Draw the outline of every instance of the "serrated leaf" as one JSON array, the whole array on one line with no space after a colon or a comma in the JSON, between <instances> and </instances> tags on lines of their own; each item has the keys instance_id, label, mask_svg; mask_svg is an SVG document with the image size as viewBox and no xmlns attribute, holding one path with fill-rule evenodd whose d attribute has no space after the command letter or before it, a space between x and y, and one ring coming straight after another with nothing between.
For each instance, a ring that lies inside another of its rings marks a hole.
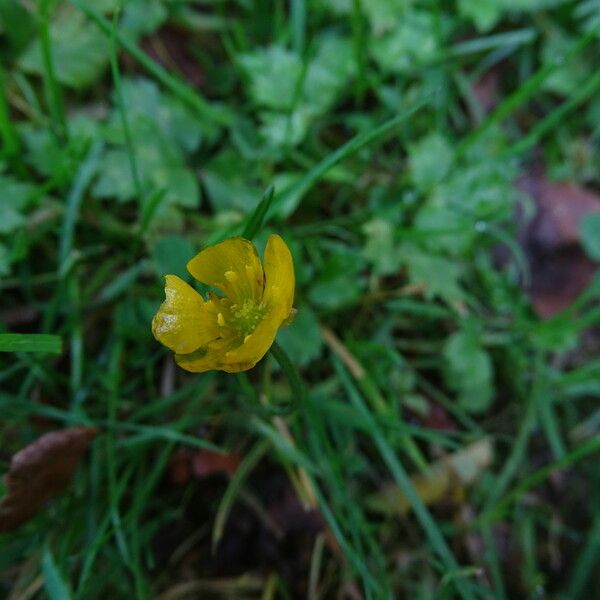
<instances>
[{"instance_id":1,"label":"serrated leaf","mask_svg":"<svg viewBox=\"0 0 600 600\"><path fill-rule=\"evenodd\" d=\"M448 173L453 161L453 151L447 139L441 133L432 133L409 148L409 162L411 174L411 178L416 187L425 192L444 179Z\"/></svg>"},{"instance_id":2,"label":"serrated leaf","mask_svg":"<svg viewBox=\"0 0 600 600\"><path fill-rule=\"evenodd\" d=\"M363 284L357 276L363 265L360 255L340 245L335 252L324 264L317 278L311 285L309 291L309 296L313 304L326 309L334 310L352 303L361 295Z\"/></svg>"},{"instance_id":3,"label":"serrated leaf","mask_svg":"<svg viewBox=\"0 0 600 600\"><path fill-rule=\"evenodd\" d=\"M249 90L252 98L257 105L267 108L285 111L292 108L296 90L302 71L302 61L295 53L280 46L274 45L239 57L239 61L249 78L250 82Z\"/></svg>"},{"instance_id":4,"label":"serrated leaf","mask_svg":"<svg viewBox=\"0 0 600 600\"><path fill-rule=\"evenodd\" d=\"M155 131L160 135L161 143L168 142L180 149L189 152L195 151L200 144L204 129L209 131L210 127L200 121L185 107L175 98L166 93L161 93L156 83L150 80L138 77L139 78L124 78L122 82L122 96L129 128L135 145L147 142L148 135ZM107 141L121 144L125 141L120 111L116 107L112 112L106 130Z\"/></svg>"},{"instance_id":5,"label":"serrated leaf","mask_svg":"<svg viewBox=\"0 0 600 600\"><path fill-rule=\"evenodd\" d=\"M256 203L256 198L260 196L262 192L259 187L252 184L249 176L252 168L252 163L243 159L240 155L231 149L226 149L209 162L203 170L201 175L212 208L216 211L236 210L246 213L253 209Z\"/></svg>"},{"instance_id":6,"label":"serrated leaf","mask_svg":"<svg viewBox=\"0 0 600 600\"><path fill-rule=\"evenodd\" d=\"M155 271L158 276L163 276L167 274L174 274L185 280L190 280L190 275L186 268L186 264L194 255L194 249L189 239L176 235L170 235L159 238L155 243L152 249L152 258Z\"/></svg>"},{"instance_id":7,"label":"serrated leaf","mask_svg":"<svg viewBox=\"0 0 600 600\"><path fill-rule=\"evenodd\" d=\"M379 275L389 275L395 273L399 268L403 259L394 244L394 233L395 227L394 223L386 219L377 217L372 219L363 225L363 231L366 236L366 243L363 250L363 254L367 260L374 265L374 272Z\"/></svg>"},{"instance_id":8,"label":"serrated leaf","mask_svg":"<svg viewBox=\"0 0 600 600\"><path fill-rule=\"evenodd\" d=\"M339 97L356 68L356 64L351 43L343 38L332 35L324 35L316 41L314 55L308 58L308 64L304 65L299 55L279 45L274 45L240 57L240 61L248 76L250 96L259 107L267 109L261 112L261 133L271 147L277 148L297 145L302 142L315 118L329 110Z\"/></svg>"},{"instance_id":9,"label":"serrated leaf","mask_svg":"<svg viewBox=\"0 0 600 600\"><path fill-rule=\"evenodd\" d=\"M197 177L186 165L185 156L198 148L202 137L202 125L178 101L167 94L161 93L154 82L140 78L123 80L122 93L132 140L132 148L139 177L144 193L165 192L155 217L172 205L197 208L199 200L199 189ZM136 194L128 148L126 147L120 112L115 108L104 133L106 139L115 146L108 150L104 159L104 166L93 188L93 195L102 198L115 198L121 201L132 200Z\"/></svg>"},{"instance_id":10,"label":"serrated leaf","mask_svg":"<svg viewBox=\"0 0 600 600\"><path fill-rule=\"evenodd\" d=\"M408 268L411 285L424 285L424 295L429 298L439 297L449 302L453 302L463 299L464 295L459 283L462 270L458 264L453 261L443 257L425 253L413 246L404 246L401 251L403 259Z\"/></svg>"},{"instance_id":11,"label":"serrated leaf","mask_svg":"<svg viewBox=\"0 0 600 600\"><path fill-rule=\"evenodd\" d=\"M129 0L123 4L123 16L120 25L120 29L125 33L135 37L143 35L149 35L158 29L167 19L168 13L162 1L160 0Z\"/></svg>"},{"instance_id":12,"label":"serrated leaf","mask_svg":"<svg viewBox=\"0 0 600 600\"><path fill-rule=\"evenodd\" d=\"M443 352L447 365L446 378L449 386L459 394L458 402L466 411L478 413L483 412L489 408L492 398L492 364L489 356L482 346L477 332L467 329L456 332L446 340Z\"/></svg>"},{"instance_id":13,"label":"serrated leaf","mask_svg":"<svg viewBox=\"0 0 600 600\"><path fill-rule=\"evenodd\" d=\"M107 66L109 61L109 40L94 24L87 21L81 13L67 8L60 11L50 27L51 49L53 62L57 78L63 84L77 89L86 87L96 80ZM45 72L40 41L37 36L19 60L19 66L25 71L39 75Z\"/></svg>"},{"instance_id":14,"label":"serrated leaf","mask_svg":"<svg viewBox=\"0 0 600 600\"><path fill-rule=\"evenodd\" d=\"M371 47L374 59L383 71L393 73L403 73L412 69L417 65L425 63L433 59L438 51L438 40L433 16L429 13L412 10L408 12L395 25L390 31L374 40Z\"/></svg>"},{"instance_id":15,"label":"serrated leaf","mask_svg":"<svg viewBox=\"0 0 600 600\"><path fill-rule=\"evenodd\" d=\"M307 364L318 357L321 351L323 344L318 321L314 312L306 305L299 307L294 319L290 325L280 329L277 338L278 342L284 349L295 363L303 366Z\"/></svg>"},{"instance_id":16,"label":"serrated leaf","mask_svg":"<svg viewBox=\"0 0 600 600\"><path fill-rule=\"evenodd\" d=\"M143 186L152 190L165 190L164 203L191 208L197 207L199 200L199 192L198 183L193 173L183 165L179 153L167 144L160 147L158 139L149 137L141 152L136 155L136 161L138 170ZM101 198L115 198L121 201L127 201L133 199L136 192L127 151L123 149L113 149L108 151L103 161L103 167L92 190L95 196Z\"/></svg>"}]
</instances>

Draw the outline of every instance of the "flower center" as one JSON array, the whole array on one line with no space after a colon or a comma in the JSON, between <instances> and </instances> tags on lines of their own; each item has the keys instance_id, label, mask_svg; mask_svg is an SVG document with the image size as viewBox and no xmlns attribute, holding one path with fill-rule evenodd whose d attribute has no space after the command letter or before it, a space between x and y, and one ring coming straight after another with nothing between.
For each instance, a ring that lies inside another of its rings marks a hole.
<instances>
[{"instance_id":1,"label":"flower center","mask_svg":"<svg viewBox=\"0 0 600 600\"><path fill-rule=\"evenodd\" d=\"M253 332L254 330L264 317L266 313L266 309L262 304L258 304L252 299L247 299L241 304L235 304L230 307L232 318L232 326L245 336Z\"/></svg>"}]
</instances>

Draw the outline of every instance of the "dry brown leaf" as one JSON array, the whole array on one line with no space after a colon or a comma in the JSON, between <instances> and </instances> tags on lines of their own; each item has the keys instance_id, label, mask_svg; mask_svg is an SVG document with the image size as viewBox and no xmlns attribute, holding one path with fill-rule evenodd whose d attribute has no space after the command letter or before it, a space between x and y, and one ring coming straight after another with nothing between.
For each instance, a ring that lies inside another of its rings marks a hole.
<instances>
[{"instance_id":1,"label":"dry brown leaf","mask_svg":"<svg viewBox=\"0 0 600 600\"><path fill-rule=\"evenodd\" d=\"M47 433L15 454L12 458L9 471L4 478L7 493L0 502L0 532L10 531L20 526L37 513L45 502L62 491L69 483L81 458L98 433L98 429L91 427L75 427Z\"/></svg>"},{"instance_id":2,"label":"dry brown leaf","mask_svg":"<svg viewBox=\"0 0 600 600\"><path fill-rule=\"evenodd\" d=\"M223 473L232 476L238 468L241 459L238 454L223 454L207 450L194 451L187 449L180 449L173 457L170 462L169 471L171 482L178 485L184 485L192 476L198 479L202 479L215 474L219 474Z\"/></svg>"},{"instance_id":3,"label":"dry brown leaf","mask_svg":"<svg viewBox=\"0 0 600 600\"><path fill-rule=\"evenodd\" d=\"M521 242L529 259L531 275L531 287L530 292L533 304L539 316L543 318L549 318L569 306L587 287L594 275L596 267L580 248L579 229L582 219L588 214L600 211L600 194L571 183L550 181L546 179L541 169L534 169L533 172L519 181L518 187L534 200L537 210L535 218L522 229Z\"/></svg>"},{"instance_id":4,"label":"dry brown leaf","mask_svg":"<svg viewBox=\"0 0 600 600\"><path fill-rule=\"evenodd\" d=\"M473 483L482 472L491 465L493 458L493 447L489 438L484 438L471 444L462 450L448 455L432 464L427 473L414 476L411 480L421 500L429 506L443 499L460 497L465 487ZM380 492L370 498L368 503L370 508L375 511L386 514L405 514L410 510L411 504L396 484L390 484Z\"/></svg>"}]
</instances>

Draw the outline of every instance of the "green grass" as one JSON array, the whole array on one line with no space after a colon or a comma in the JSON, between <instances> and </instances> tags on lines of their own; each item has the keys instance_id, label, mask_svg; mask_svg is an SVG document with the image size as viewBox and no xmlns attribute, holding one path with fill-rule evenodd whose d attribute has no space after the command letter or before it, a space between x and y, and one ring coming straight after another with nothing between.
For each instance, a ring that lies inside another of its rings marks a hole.
<instances>
[{"instance_id":1,"label":"green grass","mask_svg":"<svg viewBox=\"0 0 600 600\"><path fill-rule=\"evenodd\" d=\"M528 215L531 207L515 183L533 173L599 190L598 8L595 2L412 2L295 0L287 2L68 2L0 3L1 58L0 81L0 396L0 464L6 473L12 455L48 430L91 424L101 429L68 488L19 529L0 534L0 597L86 600L222 598L590 598L600 583L600 482L596 465L599 443L598 278L566 309L545 321L538 317L525 288L540 274L520 239L515 214ZM185 263L204 246L238 234L254 240L261 251L273 231L283 236L293 252L296 272L295 321L281 332L267 357L249 372L190 374L176 367L169 352L152 338L150 322L163 297L163 274L186 276ZM225 455L238 462L236 471L199 475ZM468 449L485 439L492 458L481 467ZM468 457L462 471L449 469L444 458L459 451ZM598 248L592 220L582 229L586 249ZM493 104L487 108L477 99L487 91ZM498 265L498 245L509 258Z\"/></svg>"}]
</instances>

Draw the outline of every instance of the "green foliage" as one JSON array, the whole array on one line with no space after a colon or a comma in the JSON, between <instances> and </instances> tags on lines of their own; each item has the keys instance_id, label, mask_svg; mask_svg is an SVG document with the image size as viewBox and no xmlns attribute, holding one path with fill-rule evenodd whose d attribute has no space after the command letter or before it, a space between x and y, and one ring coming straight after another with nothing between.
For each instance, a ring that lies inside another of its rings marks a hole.
<instances>
[{"instance_id":1,"label":"green foliage","mask_svg":"<svg viewBox=\"0 0 600 600\"><path fill-rule=\"evenodd\" d=\"M35 186L29 183L21 181L9 175L0 175L0 188L2 192L2 202L0 202L0 276L8 275L11 270L11 263L23 259L27 252L27 243L22 234L27 217L28 209L33 205L37 190Z\"/></svg>"},{"instance_id":2,"label":"green foliage","mask_svg":"<svg viewBox=\"0 0 600 600\"><path fill-rule=\"evenodd\" d=\"M434 59L439 49L437 39L435 22L433 14L423 11L411 11L406 13L384 34L374 39L372 43L373 57L384 73L405 73L426 64Z\"/></svg>"},{"instance_id":3,"label":"green foliage","mask_svg":"<svg viewBox=\"0 0 600 600\"><path fill-rule=\"evenodd\" d=\"M62 346L60 337L54 335L42 334L20 334L0 333L0 352L35 352L55 354L60 354L62 350Z\"/></svg>"},{"instance_id":4,"label":"green foliage","mask_svg":"<svg viewBox=\"0 0 600 600\"><path fill-rule=\"evenodd\" d=\"M276 45L240 56L239 61L248 78L249 94L256 106L265 110L260 113L261 124L260 131L263 138L270 147L280 148L297 146L304 140L311 126L318 117L331 109L354 74L355 68L351 44L343 38L331 34L319 38L315 43L313 52L305 64L298 54L281 46Z\"/></svg>"},{"instance_id":5,"label":"green foliage","mask_svg":"<svg viewBox=\"0 0 600 600\"><path fill-rule=\"evenodd\" d=\"M479 332L468 326L448 337L444 345L443 354L447 364L446 378L449 386L459 393L458 399L460 406L469 412L482 413L488 409L492 400L492 364L489 356L482 346Z\"/></svg>"},{"instance_id":6,"label":"green foliage","mask_svg":"<svg viewBox=\"0 0 600 600\"><path fill-rule=\"evenodd\" d=\"M583 246L589 256L596 261L600 261L600 214L596 213L591 213L583 219L580 227Z\"/></svg>"},{"instance_id":7,"label":"green foliage","mask_svg":"<svg viewBox=\"0 0 600 600\"><path fill-rule=\"evenodd\" d=\"M140 178L144 189L164 191L165 204L195 208L199 201L199 190L196 178L186 164L185 154L198 149L202 136L202 128L188 110L172 97L160 93L155 82L143 79L124 79L122 87L122 95L132 139L133 149ZM133 200L136 192L134 179L117 108L112 112L103 130L105 139L113 146L106 153L102 170L93 188L94 194L100 198L115 198L121 201Z\"/></svg>"},{"instance_id":8,"label":"green foliage","mask_svg":"<svg viewBox=\"0 0 600 600\"><path fill-rule=\"evenodd\" d=\"M52 56L57 78L63 84L78 89L87 87L94 82L108 66L109 54L109 42L103 34L80 13L72 9L60 10L52 24L50 32L52 48ZM27 72L43 75L45 68L43 62L41 44L38 38L34 38L32 42L21 57L18 65Z\"/></svg>"},{"instance_id":9,"label":"green foliage","mask_svg":"<svg viewBox=\"0 0 600 600\"><path fill-rule=\"evenodd\" d=\"M157 239L152 248L152 258L155 272L158 276L162 276L166 274L174 274L184 279L190 279L190 275L187 271L186 266L187 262L194 256L194 248L189 240L178 235L169 235Z\"/></svg>"},{"instance_id":10,"label":"green foliage","mask_svg":"<svg viewBox=\"0 0 600 600\"><path fill-rule=\"evenodd\" d=\"M409 150L411 179L416 188L424 192L426 192L445 179L448 174L453 162L453 151L451 146L447 139L439 133L435 132L411 146Z\"/></svg>"},{"instance_id":11,"label":"green foliage","mask_svg":"<svg viewBox=\"0 0 600 600\"><path fill-rule=\"evenodd\" d=\"M541 193L553 178L587 187L590 199L600 186L597 50L599 2L551 0L293 0L288 2L131 0L59 0L52 2L0 2L0 190L0 439L5 470L12 455L45 431L81 423L102 429L69 489L19 530L0 535L0 589L16 599L34 595L91 600L166 597L188 585L190 571L210 593L226 597L333 597L353 593L369 598L438 598L587 597L593 596L600 482L592 453L597 452L599 365L595 354L600 279L575 249L575 221L582 247L592 260L600 261L600 224L596 213L548 227L523 188ZM243 233L263 248L269 232L281 233L291 248L296 271L295 319L279 331L273 349L251 372L189 374L152 337L151 321L163 298L162 275L173 273L204 290L186 271L186 262L205 245ZM466 483L451 470L451 458L483 440L492 453L478 477ZM569 290L581 276L584 292L563 311L543 320L537 313ZM390 503L385 518L370 509L382 497L404 500ZM572 560L549 560L548 538L555 554ZM444 501L431 506L430 486ZM568 486L549 477L559 468ZM219 461L228 466L204 478ZM568 233L568 252L557 233Z\"/></svg>"},{"instance_id":12,"label":"green foliage","mask_svg":"<svg viewBox=\"0 0 600 600\"><path fill-rule=\"evenodd\" d=\"M307 305L298 305L298 311L290 325L282 329L278 335L278 342L289 355L296 365L306 366L319 357L322 351L322 342L318 319L314 311Z\"/></svg>"}]
</instances>

